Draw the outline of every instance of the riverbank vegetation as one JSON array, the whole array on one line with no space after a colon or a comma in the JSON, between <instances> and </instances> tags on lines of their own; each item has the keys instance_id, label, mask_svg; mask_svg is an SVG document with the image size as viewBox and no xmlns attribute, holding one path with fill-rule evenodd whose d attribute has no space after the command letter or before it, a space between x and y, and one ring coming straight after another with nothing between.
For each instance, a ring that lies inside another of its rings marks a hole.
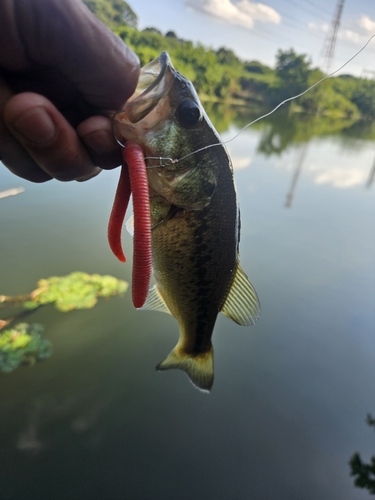
<instances>
[{"instance_id":1,"label":"riverbank vegetation","mask_svg":"<svg viewBox=\"0 0 375 500\"><path fill-rule=\"evenodd\" d=\"M84 0L89 8L136 52L143 66L165 50L169 53L175 67L185 76L192 81L202 100L207 101L219 101L250 105L268 110L287 98L299 94L321 79L324 75L320 69L313 66L311 61L306 54L298 54L292 49L285 51L279 50L276 55L276 63L274 69L255 60L243 61L231 50L223 47L216 50L182 39L173 31L163 33L155 27L150 27L141 31L137 30L137 14L124 0ZM292 111L298 111L327 116L354 120L359 118L368 119L375 119L375 81L348 75L342 75L328 79L289 105Z\"/></svg>"}]
</instances>

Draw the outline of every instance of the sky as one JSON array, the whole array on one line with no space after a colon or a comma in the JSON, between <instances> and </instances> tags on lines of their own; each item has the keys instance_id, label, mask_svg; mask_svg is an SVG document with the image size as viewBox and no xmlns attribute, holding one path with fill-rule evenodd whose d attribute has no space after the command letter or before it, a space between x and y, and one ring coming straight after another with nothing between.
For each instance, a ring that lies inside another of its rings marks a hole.
<instances>
[{"instance_id":1,"label":"sky","mask_svg":"<svg viewBox=\"0 0 375 500\"><path fill-rule=\"evenodd\" d=\"M131 0L128 2L137 14L139 19L139 29L152 26L164 32L172 30L181 38L216 49L223 46L232 49L242 60L257 60L273 67L278 49L286 50L293 48L297 54L307 54L312 61L313 66L318 66L325 71L327 67L327 60L325 56L335 14L340 0L268 0L257 2L245 0ZM375 32L375 0L344 0L343 8L333 57L329 66L330 73L340 67L359 50ZM340 72L375 78L375 37L363 52Z\"/></svg>"}]
</instances>

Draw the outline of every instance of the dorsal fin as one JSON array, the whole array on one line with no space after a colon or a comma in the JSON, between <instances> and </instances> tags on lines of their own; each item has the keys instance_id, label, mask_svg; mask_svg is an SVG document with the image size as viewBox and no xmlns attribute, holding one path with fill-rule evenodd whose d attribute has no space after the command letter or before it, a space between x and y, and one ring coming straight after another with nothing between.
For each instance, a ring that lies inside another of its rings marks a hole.
<instances>
[{"instance_id":1,"label":"dorsal fin","mask_svg":"<svg viewBox=\"0 0 375 500\"><path fill-rule=\"evenodd\" d=\"M159 292L156 285L154 285L149 291L146 301L142 307L142 308L139 309L146 310L150 310L162 312L166 313L171 314L165 302Z\"/></svg>"},{"instance_id":2,"label":"dorsal fin","mask_svg":"<svg viewBox=\"0 0 375 500\"><path fill-rule=\"evenodd\" d=\"M260 318L260 303L256 292L254 288L251 284L246 275L237 261L234 279L231 288L223 306L221 312L229 318L241 325L246 326L254 324Z\"/></svg>"}]
</instances>

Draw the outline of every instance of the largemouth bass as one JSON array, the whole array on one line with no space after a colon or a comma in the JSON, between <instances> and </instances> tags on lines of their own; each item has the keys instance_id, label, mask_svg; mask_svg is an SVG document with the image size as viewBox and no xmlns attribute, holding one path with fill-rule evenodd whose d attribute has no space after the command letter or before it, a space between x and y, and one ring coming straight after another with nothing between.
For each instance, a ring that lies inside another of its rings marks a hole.
<instances>
[{"instance_id":1,"label":"largemouth bass","mask_svg":"<svg viewBox=\"0 0 375 500\"><path fill-rule=\"evenodd\" d=\"M225 147L205 112L193 85L174 68L167 53L163 52L159 57L142 68L139 83L135 94L114 118L116 137L138 143L143 149L147 166L152 234L152 262L156 285L149 293L144 308L171 313L179 322L180 336L177 345L157 367L158 371L176 368L184 370L195 385L202 390L210 390L214 379L212 335L217 316L221 312L240 325L252 325L259 319L260 306L256 292L239 264L240 218L231 162ZM201 149L213 144L217 144L207 149Z\"/></svg>"}]
</instances>

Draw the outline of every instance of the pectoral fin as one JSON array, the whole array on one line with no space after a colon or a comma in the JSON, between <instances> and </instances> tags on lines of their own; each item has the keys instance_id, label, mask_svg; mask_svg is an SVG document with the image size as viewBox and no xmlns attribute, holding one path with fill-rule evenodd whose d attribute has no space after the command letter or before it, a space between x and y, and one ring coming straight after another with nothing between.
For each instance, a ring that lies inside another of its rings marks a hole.
<instances>
[{"instance_id":1,"label":"pectoral fin","mask_svg":"<svg viewBox=\"0 0 375 500\"><path fill-rule=\"evenodd\" d=\"M238 262L237 262L235 274L231 288L223 306L221 312L229 318L241 325L246 326L254 324L260 318L260 303L256 292Z\"/></svg>"},{"instance_id":2,"label":"pectoral fin","mask_svg":"<svg viewBox=\"0 0 375 500\"><path fill-rule=\"evenodd\" d=\"M168 307L159 292L155 284L149 291L146 301L141 309L144 310L142 309L157 311L166 313L171 314Z\"/></svg>"},{"instance_id":3,"label":"pectoral fin","mask_svg":"<svg viewBox=\"0 0 375 500\"><path fill-rule=\"evenodd\" d=\"M207 171L197 167L189 169L180 176L176 176L175 181L173 186L171 185L173 189L171 200L173 195L173 203L177 206L191 210L200 210L209 205L212 197L217 187L218 177L216 172ZM191 189L193 185L195 189Z\"/></svg>"}]
</instances>

